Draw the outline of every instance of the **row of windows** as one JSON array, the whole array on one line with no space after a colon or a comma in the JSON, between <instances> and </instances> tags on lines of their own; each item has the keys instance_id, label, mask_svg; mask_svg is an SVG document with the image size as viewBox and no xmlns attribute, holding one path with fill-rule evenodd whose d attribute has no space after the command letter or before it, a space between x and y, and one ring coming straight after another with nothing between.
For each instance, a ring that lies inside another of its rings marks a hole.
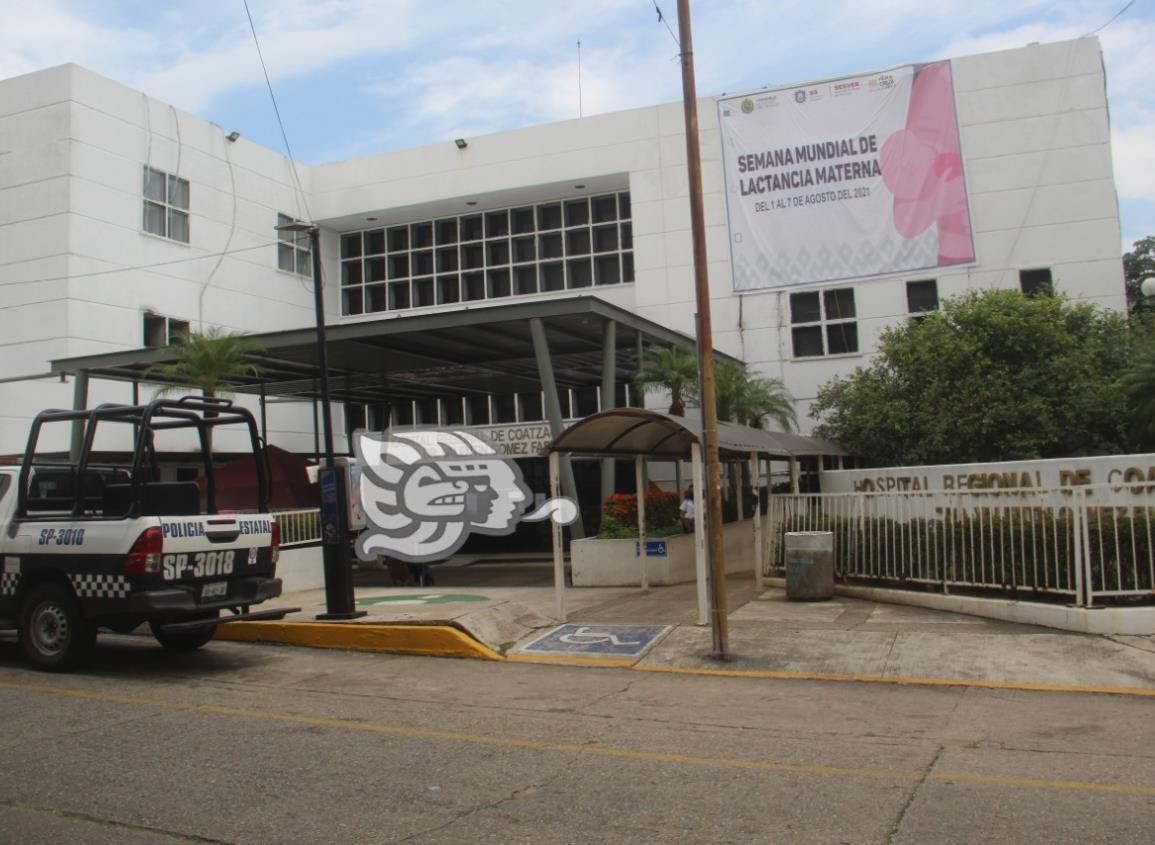
<instances>
[{"instance_id":1,"label":"row of windows","mask_svg":"<svg viewBox=\"0 0 1155 845\"><path fill-rule=\"evenodd\" d=\"M629 193L622 192L483 212L348 233L341 236L342 314L351 315L617 284L634 280L632 225Z\"/></svg>"},{"instance_id":2,"label":"row of windows","mask_svg":"<svg viewBox=\"0 0 1155 845\"><path fill-rule=\"evenodd\" d=\"M858 353L859 343L854 288L836 288L790 294L793 357L813 357ZM906 282L907 312L913 316L939 309L939 299L936 279L910 281ZM1020 289L1026 295L1050 295L1053 291L1052 273L1049 267L1019 271Z\"/></svg>"},{"instance_id":3,"label":"row of windows","mask_svg":"<svg viewBox=\"0 0 1155 845\"><path fill-rule=\"evenodd\" d=\"M544 394L538 390L517 393L496 395L478 394L394 402L390 405L345 403L346 427L348 431L364 428L377 431L393 426L427 425L431 426L480 425L545 421ZM579 419L598 412L601 408L599 387L593 385L560 391L563 419ZM635 397L633 388L625 383L616 385L615 405L619 407L629 406Z\"/></svg>"},{"instance_id":4,"label":"row of windows","mask_svg":"<svg viewBox=\"0 0 1155 845\"><path fill-rule=\"evenodd\" d=\"M630 194L623 192L483 212L343 234L341 238L342 315L354 315L633 282L634 272ZM793 357L815 357L858 353L859 343L854 288L838 288L790 294ZM143 169L143 231L177 241L189 243L189 181L145 165ZM309 234L279 228L299 221L280 212L277 216L277 267L305 277L313 273ZM908 314L937 310L939 302L936 279L906 282ZM145 346L164 346L180 333L169 328L174 321L188 331L188 323L145 314ZM1050 294L1054 288L1050 268L1020 270L1020 288L1026 294Z\"/></svg>"}]
</instances>

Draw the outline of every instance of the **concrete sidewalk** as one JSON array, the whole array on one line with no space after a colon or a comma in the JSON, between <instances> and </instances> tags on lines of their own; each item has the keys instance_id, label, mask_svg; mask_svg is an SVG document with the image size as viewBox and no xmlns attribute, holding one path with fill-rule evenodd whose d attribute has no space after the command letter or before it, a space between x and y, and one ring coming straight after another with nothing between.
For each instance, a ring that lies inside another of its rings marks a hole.
<instances>
[{"instance_id":1,"label":"concrete sidewalk","mask_svg":"<svg viewBox=\"0 0 1155 845\"><path fill-rule=\"evenodd\" d=\"M655 588L645 593L636 588L568 588L568 639L585 643L642 630L653 639L632 655L579 648L544 654L536 651L546 639L558 640L550 568L545 562L511 561L436 568L437 587L390 587L384 572L359 572L355 601L368 615L351 623L315 623L315 616L324 611L325 596L321 590L285 595L279 603L303 608L281 623L235 623L223 626L218 637L347 649L587 665L628 666L640 670L901 683L952 684L1155 694L1155 638L1086 635L921 608L842 597L823 602L790 602L778 587L756 595L750 577L728 580L731 660L722 663L711 658L711 629L697 626L694 584Z\"/></svg>"}]
</instances>

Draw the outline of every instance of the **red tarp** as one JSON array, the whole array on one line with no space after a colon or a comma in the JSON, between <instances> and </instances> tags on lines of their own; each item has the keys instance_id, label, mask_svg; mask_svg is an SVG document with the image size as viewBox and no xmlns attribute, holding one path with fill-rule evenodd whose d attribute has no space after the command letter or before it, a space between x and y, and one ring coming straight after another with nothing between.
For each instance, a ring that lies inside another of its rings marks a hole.
<instances>
[{"instance_id":1,"label":"red tarp","mask_svg":"<svg viewBox=\"0 0 1155 845\"><path fill-rule=\"evenodd\" d=\"M307 458L270 445L266 450L269 474L270 507L280 509L315 508L319 506L319 492L317 486L309 483L305 468L311 464ZM252 509L256 504L256 475L252 456L243 456L214 468L214 476L216 491L216 502L218 509Z\"/></svg>"}]
</instances>

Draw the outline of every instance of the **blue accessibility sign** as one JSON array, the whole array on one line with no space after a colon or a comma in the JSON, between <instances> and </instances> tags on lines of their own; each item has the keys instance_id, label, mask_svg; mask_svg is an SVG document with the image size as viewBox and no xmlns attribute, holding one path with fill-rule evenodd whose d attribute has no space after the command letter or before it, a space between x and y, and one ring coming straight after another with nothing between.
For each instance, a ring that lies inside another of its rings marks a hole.
<instances>
[{"instance_id":1,"label":"blue accessibility sign","mask_svg":"<svg viewBox=\"0 0 1155 845\"><path fill-rule=\"evenodd\" d=\"M668 552L667 541L663 539L661 540L646 540L646 557L668 557ZM640 542L635 541L635 556L639 556L639 552Z\"/></svg>"},{"instance_id":2,"label":"blue accessibility sign","mask_svg":"<svg viewBox=\"0 0 1155 845\"><path fill-rule=\"evenodd\" d=\"M590 625L564 624L552 630L520 649L523 652L543 654L586 654L628 656L639 656L673 627L612 624L594 624Z\"/></svg>"}]
</instances>

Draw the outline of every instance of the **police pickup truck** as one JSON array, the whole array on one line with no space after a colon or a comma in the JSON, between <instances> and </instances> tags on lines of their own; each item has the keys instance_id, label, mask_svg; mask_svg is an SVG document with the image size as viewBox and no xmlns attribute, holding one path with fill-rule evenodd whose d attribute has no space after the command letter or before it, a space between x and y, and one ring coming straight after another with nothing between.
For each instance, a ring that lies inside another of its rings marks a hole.
<instances>
[{"instance_id":1,"label":"police pickup truck","mask_svg":"<svg viewBox=\"0 0 1155 845\"><path fill-rule=\"evenodd\" d=\"M186 397L180 400L160 399L144 405L105 405L86 411L45 411L34 419L23 461L18 467L0 467L0 627L16 628L22 655L40 669L64 671L82 664L91 654L99 627L126 634L147 621L160 644L171 651L191 651L207 643L223 620L281 618L292 609L249 612L249 608L281 594L281 581L275 575L280 537L278 524L269 511L265 457L251 412L226 400ZM218 509L210 444L224 434L253 454L251 501L232 512ZM178 463L197 480L174 480Z\"/></svg>"}]
</instances>

